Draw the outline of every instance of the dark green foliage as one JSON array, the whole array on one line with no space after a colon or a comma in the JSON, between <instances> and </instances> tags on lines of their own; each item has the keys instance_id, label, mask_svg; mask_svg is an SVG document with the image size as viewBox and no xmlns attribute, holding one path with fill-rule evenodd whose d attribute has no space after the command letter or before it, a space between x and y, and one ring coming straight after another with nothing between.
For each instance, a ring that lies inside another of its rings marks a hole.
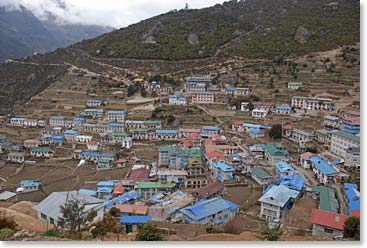
<instances>
[{"instance_id":1,"label":"dark green foliage","mask_svg":"<svg viewBox=\"0 0 367 248\"><path fill-rule=\"evenodd\" d=\"M344 224L344 238L351 238L355 240L360 240L360 218L352 216L347 219Z\"/></svg>"},{"instance_id":2,"label":"dark green foliage","mask_svg":"<svg viewBox=\"0 0 367 248\"><path fill-rule=\"evenodd\" d=\"M104 238L104 237L107 233L107 227L103 221L100 221L96 223L94 228L93 228L91 232L94 239L95 238L100 237L102 241Z\"/></svg>"},{"instance_id":3,"label":"dark green foliage","mask_svg":"<svg viewBox=\"0 0 367 248\"><path fill-rule=\"evenodd\" d=\"M307 147L306 151L309 152L313 153L317 153L317 147L313 146L311 147Z\"/></svg>"},{"instance_id":4,"label":"dark green foliage","mask_svg":"<svg viewBox=\"0 0 367 248\"><path fill-rule=\"evenodd\" d=\"M261 234L260 238L263 240L274 241L280 240L279 239L284 232L280 227L276 227L278 228L266 228L262 230L261 229Z\"/></svg>"},{"instance_id":5,"label":"dark green foliage","mask_svg":"<svg viewBox=\"0 0 367 248\"><path fill-rule=\"evenodd\" d=\"M114 207L113 207L109 210L109 214L113 217L118 217L120 213L120 210L118 208Z\"/></svg>"},{"instance_id":6,"label":"dark green foliage","mask_svg":"<svg viewBox=\"0 0 367 248\"><path fill-rule=\"evenodd\" d=\"M170 114L169 116L168 114L167 120L167 124L171 124L175 121L175 117L174 116Z\"/></svg>"},{"instance_id":7,"label":"dark green foliage","mask_svg":"<svg viewBox=\"0 0 367 248\"><path fill-rule=\"evenodd\" d=\"M132 96L139 90L140 86L139 84L132 84L134 85L130 85L128 88L127 96L129 97Z\"/></svg>"},{"instance_id":8,"label":"dark green foliage","mask_svg":"<svg viewBox=\"0 0 367 248\"><path fill-rule=\"evenodd\" d=\"M222 229L213 227L207 227L206 230L206 232L212 234L219 233L223 233L224 231Z\"/></svg>"},{"instance_id":9,"label":"dark green foliage","mask_svg":"<svg viewBox=\"0 0 367 248\"><path fill-rule=\"evenodd\" d=\"M162 241L163 239L163 237L159 229L156 225L147 223L149 224L140 225L138 228L138 232L136 236L136 241Z\"/></svg>"},{"instance_id":10,"label":"dark green foliage","mask_svg":"<svg viewBox=\"0 0 367 248\"><path fill-rule=\"evenodd\" d=\"M325 50L335 48L343 44L346 45L359 42L359 1L353 0L340 0L336 9L332 11L328 5L331 0L312 0L304 1L282 0L248 0L236 2L228 2L223 5L216 5L212 7L198 10L186 10L174 11L154 17L122 29L114 31L92 40L82 42L76 45L94 56L103 57L148 59L180 60L206 58L214 55L222 45L226 44L235 38L240 37L240 42L234 42L224 49L223 54L231 54L254 58L275 58L280 59L285 56ZM298 43L294 38L294 34L300 26L304 27L311 35L306 43ZM189 34L195 34L199 39L199 44L189 44L188 39ZM145 42L147 37L151 37L155 41L151 43ZM247 35L243 35L252 30L257 30Z\"/></svg>"},{"instance_id":11,"label":"dark green foliage","mask_svg":"<svg viewBox=\"0 0 367 248\"><path fill-rule=\"evenodd\" d=\"M277 124L273 125L269 131L269 136L274 139L282 138L282 128L281 124Z\"/></svg>"},{"instance_id":12,"label":"dark green foliage","mask_svg":"<svg viewBox=\"0 0 367 248\"><path fill-rule=\"evenodd\" d=\"M57 225L63 228L70 230L70 232L80 234L83 227L84 227L88 224L94 219L97 214L95 211L86 212L84 203L77 199L70 199L62 206L60 208L63 217L59 218Z\"/></svg>"},{"instance_id":13,"label":"dark green foliage","mask_svg":"<svg viewBox=\"0 0 367 248\"><path fill-rule=\"evenodd\" d=\"M42 234L42 236L51 237L60 237L60 233L55 230L51 229L49 230L48 230Z\"/></svg>"}]
</instances>

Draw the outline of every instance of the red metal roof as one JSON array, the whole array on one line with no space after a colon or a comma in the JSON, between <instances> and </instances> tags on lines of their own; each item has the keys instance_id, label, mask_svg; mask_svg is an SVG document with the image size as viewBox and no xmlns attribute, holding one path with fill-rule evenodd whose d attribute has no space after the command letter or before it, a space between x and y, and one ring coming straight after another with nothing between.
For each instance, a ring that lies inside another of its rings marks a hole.
<instances>
[{"instance_id":1,"label":"red metal roof","mask_svg":"<svg viewBox=\"0 0 367 248\"><path fill-rule=\"evenodd\" d=\"M148 176L149 178L149 170L148 170L144 168L140 168L132 170L128 178L130 180L134 180L136 182L147 182L149 181Z\"/></svg>"},{"instance_id":2,"label":"red metal roof","mask_svg":"<svg viewBox=\"0 0 367 248\"><path fill-rule=\"evenodd\" d=\"M183 144L184 146L189 148L193 147L193 145L192 141L188 140L183 140Z\"/></svg>"},{"instance_id":3,"label":"red metal roof","mask_svg":"<svg viewBox=\"0 0 367 248\"><path fill-rule=\"evenodd\" d=\"M313 224L317 224L322 226L331 228L339 230L343 230L344 224L344 223L348 217L348 216L331 212L321 210L313 208L311 213L310 222Z\"/></svg>"},{"instance_id":4,"label":"red metal roof","mask_svg":"<svg viewBox=\"0 0 367 248\"><path fill-rule=\"evenodd\" d=\"M300 157L305 160L309 160L311 157L316 155L316 154L309 152L307 152L302 154L301 153Z\"/></svg>"},{"instance_id":5,"label":"red metal roof","mask_svg":"<svg viewBox=\"0 0 367 248\"><path fill-rule=\"evenodd\" d=\"M122 185L117 185L114 187L113 194L116 195L120 195L124 193L125 189Z\"/></svg>"},{"instance_id":6,"label":"red metal roof","mask_svg":"<svg viewBox=\"0 0 367 248\"><path fill-rule=\"evenodd\" d=\"M242 125L243 123L243 121L233 121L232 124L235 125Z\"/></svg>"},{"instance_id":7,"label":"red metal roof","mask_svg":"<svg viewBox=\"0 0 367 248\"><path fill-rule=\"evenodd\" d=\"M200 134L196 133L190 133L189 136L190 139L195 140L200 140L201 138Z\"/></svg>"},{"instance_id":8,"label":"red metal roof","mask_svg":"<svg viewBox=\"0 0 367 248\"><path fill-rule=\"evenodd\" d=\"M351 213L351 215L356 217L360 217L360 210L352 210Z\"/></svg>"}]
</instances>

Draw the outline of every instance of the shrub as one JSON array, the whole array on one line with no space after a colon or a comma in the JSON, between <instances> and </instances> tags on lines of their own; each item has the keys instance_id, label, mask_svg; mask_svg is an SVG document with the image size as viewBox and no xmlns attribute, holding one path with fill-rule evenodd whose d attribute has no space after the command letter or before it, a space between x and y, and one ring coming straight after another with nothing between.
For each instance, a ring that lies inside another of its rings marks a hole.
<instances>
[{"instance_id":1,"label":"shrub","mask_svg":"<svg viewBox=\"0 0 367 248\"><path fill-rule=\"evenodd\" d=\"M7 215L5 211L1 211L0 214L0 229L7 229L16 230L18 226L18 225L14 219L14 218Z\"/></svg>"},{"instance_id":2,"label":"shrub","mask_svg":"<svg viewBox=\"0 0 367 248\"><path fill-rule=\"evenodd\" d=\"M223 233L223 230L219 228L213 227L207 227L206 230L206 232L212 234L219 233Z\"/></svg>"},{"instance_id":3,"label":"shrub","mask_svg":"<svg viewBox=\"0 0 367 248\"><path fill-rule=\"evenodd\" d=\"M42 234L42 236L51 237L60 237L60 233L55 230L51 229L49 230L48 230Z\"/></svg>"},{"instance_id":4,"label":"shrub","mask_svg":"<svg viewBox=\"0 0 367 248\"><path fill-rule=\"evenodd\" d=\"M14 234L14 230L9 228L4 228L0 229L0 240L5 240L9 238Z\"/></svg>"}]
</instances>

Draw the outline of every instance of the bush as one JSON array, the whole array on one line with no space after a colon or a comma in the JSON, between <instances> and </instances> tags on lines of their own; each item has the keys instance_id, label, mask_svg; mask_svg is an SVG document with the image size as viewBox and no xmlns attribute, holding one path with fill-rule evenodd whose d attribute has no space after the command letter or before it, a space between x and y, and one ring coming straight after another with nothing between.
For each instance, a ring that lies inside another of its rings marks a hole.
<instances>
[{"instance_id":1,"label":"bush","mask_svg":"<svg viewBox=\"0 0 367 248\"><path fill-rule=\"evenodd\" d=\"M206 230L206 232L212 234L219 233L223 233L223 230L219 228L211 227L207 227Z\"/></svg>"},{"instance_id":2,"label":"bush","mask_svg":"<svg viewBox=\"0 0 367 248\"><path fill-rule=\"evenodd\" d=\"M9 238L14 234L14 230L13 230L9 228L2 228L0 231L0 240L5 240Z\"/></svg>"},{"instance_id":3,"label":"bush","mask_svg":"<svg viewBox=\"0 0 367 248\"><path fill-rule=\"evenodd\" d=\"M42 236L51 237L60 237L60 233L55 230L51 229L49 230L48 230L42 234Z\"/></svg>"},{"instance_id":4,"label":"bush","mask_svg":"<svg viewBox=\"0 0 367 248\"><path fill-rule=\"evenodd\" d=\"M352 216L347 219L344 224L344 238L351 238L355 240L360 240L360 219L357 217Z\"/></svg>"},{"instance_id":5,"label":"bush","mask_svg":"<svg viewBox=\"0 0 367 248\"><path fill-rule=\"evenodd\" d=\"M7 229L16 230L18 226L18 225L14 219L14 218L7 215L5 211L1 211L0 214L0 229Z\"/></svg>"},{"instance_id":6,"label":"bush","mask_svg":"<svg viewBox=\"0 0 367 248\"><path fill-rule=\"evenodd\" d=\"M263 240L274 241L280 240L279 239L284 232L283 230L278 227L279 228L267 228L262 230L261 233L261 237L259 237Z\"/></svg>"},{"instance_id":7,"label":"bush","mask_svg":"<svg viewBox=\"0 0 367 248\"><path fill-rule=\"evenodd\" d=\"M140 225L138 228L138 232L136 236L136 241L162 241L163 239L163 237L159 229L156 225L152 224L143 224L145 225Z\"/></svg>"}]
</instances>

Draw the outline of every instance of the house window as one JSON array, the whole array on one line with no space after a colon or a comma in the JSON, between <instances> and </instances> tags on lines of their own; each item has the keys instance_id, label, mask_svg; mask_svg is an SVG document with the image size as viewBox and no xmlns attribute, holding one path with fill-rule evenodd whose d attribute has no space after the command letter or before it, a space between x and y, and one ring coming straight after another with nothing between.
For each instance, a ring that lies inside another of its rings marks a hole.
<instances>
[{"instance_id":1,"label":"house window","mask_svg":"<svg viewBox=\"0 0 367 248\"><path fill-rule=\"evenodd\" d=\"M333 232L333 230L332 229L324 228L324 232L327 233L332 234Z\"/></svg>"},{"instance_id":2,"label":"house window","mask_svg":"<svg viewBox=\"0 0 367 248\"><path fill-rule=\"evenodd\" d=\"M54 219L52 218L50 218L49 221L51 224L55 224L54 221Z\"/></svg>"},{"instance_id":3,"label":"house window","mask_svg":"<svg viewBox=\"0 0 367 248\"><path fill-rule=\"evenodd\" d=\"M47 216L45 214L41 213L41 218L45 220L47 220Z\"/></svg>"}]
</instances>

